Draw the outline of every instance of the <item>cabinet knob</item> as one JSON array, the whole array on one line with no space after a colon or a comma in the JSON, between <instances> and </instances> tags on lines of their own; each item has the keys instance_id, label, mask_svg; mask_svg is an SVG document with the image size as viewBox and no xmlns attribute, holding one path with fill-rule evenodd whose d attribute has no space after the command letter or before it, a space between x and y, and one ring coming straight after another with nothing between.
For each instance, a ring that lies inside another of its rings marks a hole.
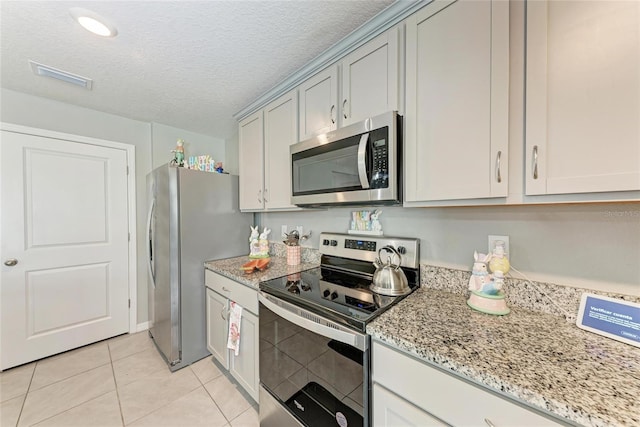
<instances>
[{"instance_id":1,"label":"cabinet knob","mask_svg":"<svg viewBox=\"0 0 640 427\"><path fill-rule=\"evenodd\" d=\"M499 183L501 183L502 179L501 178L501 151L498 151L496 161L496 181Z\"/></svg>"},{"instance_id":2,"label":"cabinet knob","mask_svg":"<svg viewBox=\"0 0 640 427\"><path fill-rule=\"evenodd\" d=\"M346 109L347 101L347 99L344 99L342 106L343 115L344 119L347 119L348 117Z\"/></svg>"},{"instance_id":3,"label":"cabinet knob","mask_svg":"<svg viewBox=\"0 0 640 427\"><path fill-rule=\"evenodd\" d=\"M532 169L533 179L538 179L538 147L536 144L533 148L532 160L533 164L532 165Z\"/></svg>"},{"instance_id":4,"label":"cabinet knob","mask_svg":"<svg viewBox=\"0 0 640 427\"><path fill-rule=\"evenodd\" d=\"M330 115L331 123L333 124L337 123L336 122L334 118L334 115L335 105L332 105L330 109Z\"/></svg>"}]
</instances>

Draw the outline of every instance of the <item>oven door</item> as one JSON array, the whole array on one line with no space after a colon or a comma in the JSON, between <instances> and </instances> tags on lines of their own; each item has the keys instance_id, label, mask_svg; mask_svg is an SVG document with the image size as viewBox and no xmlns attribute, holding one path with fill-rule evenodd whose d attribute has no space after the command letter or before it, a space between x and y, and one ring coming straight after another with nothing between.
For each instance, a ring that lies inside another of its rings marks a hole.
<instances>
[{"instance_id":1,"label":"oven door","mask_svg":"<svg viewBox=\"0 0 640 427\"><path fill-rule=\"evenodd\" d=\"M368 336L327 320L297 306L274 297L261 291L258 295L259 303L259 323L260 345L259 353L260 391L260 423L261 427L294 425L313 426L363 426L369 424L369 341Z\"/></svg>"}]
</instances>

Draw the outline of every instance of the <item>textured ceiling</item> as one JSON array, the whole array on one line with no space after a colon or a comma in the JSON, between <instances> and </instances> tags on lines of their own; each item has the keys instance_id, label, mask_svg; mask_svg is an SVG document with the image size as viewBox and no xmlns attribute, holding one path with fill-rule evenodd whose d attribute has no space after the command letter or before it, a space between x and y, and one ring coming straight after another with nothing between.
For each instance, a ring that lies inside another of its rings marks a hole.
<instances>
[{"instance_id":1,"label":"textured ceiling","mask_svg":"<svg viewBox=\"0 0 640 427\"><path fill-rule=\"evenodd\" d=\"M395 0L219 1L2 1L0 5L0 70L2 87L139 120L160 123L226 139L236 132L236 122L231 116L388 6ZM71 18L68 11L73 6L92 10L113 22L119 31L116 38L104 38L88 33ZM29 60L93 79L93 90L89 91L57 80L36 76L30 71Z\"/></svg>"}]
</instances>

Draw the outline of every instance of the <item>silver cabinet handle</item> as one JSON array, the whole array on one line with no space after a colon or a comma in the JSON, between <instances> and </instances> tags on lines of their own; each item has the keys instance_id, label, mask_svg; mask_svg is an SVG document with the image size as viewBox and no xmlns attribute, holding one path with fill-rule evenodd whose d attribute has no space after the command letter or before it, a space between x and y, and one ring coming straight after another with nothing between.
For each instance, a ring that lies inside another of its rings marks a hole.
<instances>
[{"instance_id":1,"label":"silver cabinet handle","mask_svg":"<svg viewBox=\"0 0 640 427\"><path fill-rule=\"evenodd\" d=\"M501 178L501 151L498 151L496 161L496 181L499 183L501 183L502 179Z\"/></svg>"},{"instance_id":2,"label":"silver cabinet handle","mask_svg":"<svg viewBox=\"0 0 640 427\"><path fill-rule=\"evenodd\" d=\"M495 425L487 418L485 418L484 421L487 425L489 427L495 427Z\"/></svg>"},{"instance_id":3,"label":"silver cabinet handle","mask_svg":"<svg viewBox=\"0 0 640 427\"><path fill-rule=\"evenodd\" d=\"M258 203L262 203L262 197L261 199L262 191L263 190L259 190L258 192L258 196L257 197Z\"/></svg>"},{"instance_id":4,"label":"silver cabinet handle","mask_svg":"<svg viewBox=\"0 0 640 427\"><path fill-rule=\"evenodd\" d=\"M335 124L334 114L335 106L336 105L332 105L330 111L330 115L331 123L334 124Z\"/></svg>"},{"instance_id":5,"label":"silver cabinet handle","mask_svg":"<svg viewBox=\"0 0 640 427\"><path fill-rule=\"evenodd\" d=\"M223 286L222 289L224 292L230 292L230 290Z\"/></svg>"},{"instance_id":6,"label":"silver cabinet handle","mask_svg":"<svg viewBox=\"0 0 640 427\"><path fill-rule=\"evenodd\" d=\"M343 115L344 119L346 119L348 118L346 110L347 99L344 99L342 106Z\"/></svg>"},{"instance_id":7,"label":"silver cabinet handle","mask_svg":"<svg viewBox=\"0 0 640 427\"><path fill-rule=\"evenodd\" d=\"M18 260L13 258L7 260L3 263L7 266L12 267L18 264Z\"/></svg>"},{"instance_id":8,"label":"silver cabinet handle","mask_svg":"<svg viewBox=\"0 0 640 427\"><path fill-rule=\"evenodd\" d=\"M533 173L533 179L538 179L538 147L536 144L533 148L533 163L532 167Z\"/></svg>"},{"instance_id":9,"label":"silver cabinet handle","mask_svg":"<svg viewBox=\"0 0 640 427\"><path fill-rule=\"evenodd\" d=\"M265 203L269 202L268 201L268 189L265 188L264 190L264 194L263 198Z\"/></svg>"}]
</instances>

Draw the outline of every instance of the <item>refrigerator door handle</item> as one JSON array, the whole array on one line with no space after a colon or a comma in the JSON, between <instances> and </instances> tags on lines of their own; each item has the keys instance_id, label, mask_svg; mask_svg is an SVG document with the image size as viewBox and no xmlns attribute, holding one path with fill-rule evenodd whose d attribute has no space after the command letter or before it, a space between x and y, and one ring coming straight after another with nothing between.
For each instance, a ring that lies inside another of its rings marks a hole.
<instances>
[{"instance_id":1,"label":"refrigerator door handle","mask_svg":"<svg viewBox=\"0 0 640 427\"><path fill-rule=\"evenodd\" d=\"M146 235L147 242L146 246L147 250L147 263L148 273L152 283L152 284L155 289L155 273L153 269L153 258L152 260L153 252L153 235L151 229L151 225L154 211L155 207L155 199L153 199L151 203L149 208L147 220Z\"/></svg>"}]
</instances>

